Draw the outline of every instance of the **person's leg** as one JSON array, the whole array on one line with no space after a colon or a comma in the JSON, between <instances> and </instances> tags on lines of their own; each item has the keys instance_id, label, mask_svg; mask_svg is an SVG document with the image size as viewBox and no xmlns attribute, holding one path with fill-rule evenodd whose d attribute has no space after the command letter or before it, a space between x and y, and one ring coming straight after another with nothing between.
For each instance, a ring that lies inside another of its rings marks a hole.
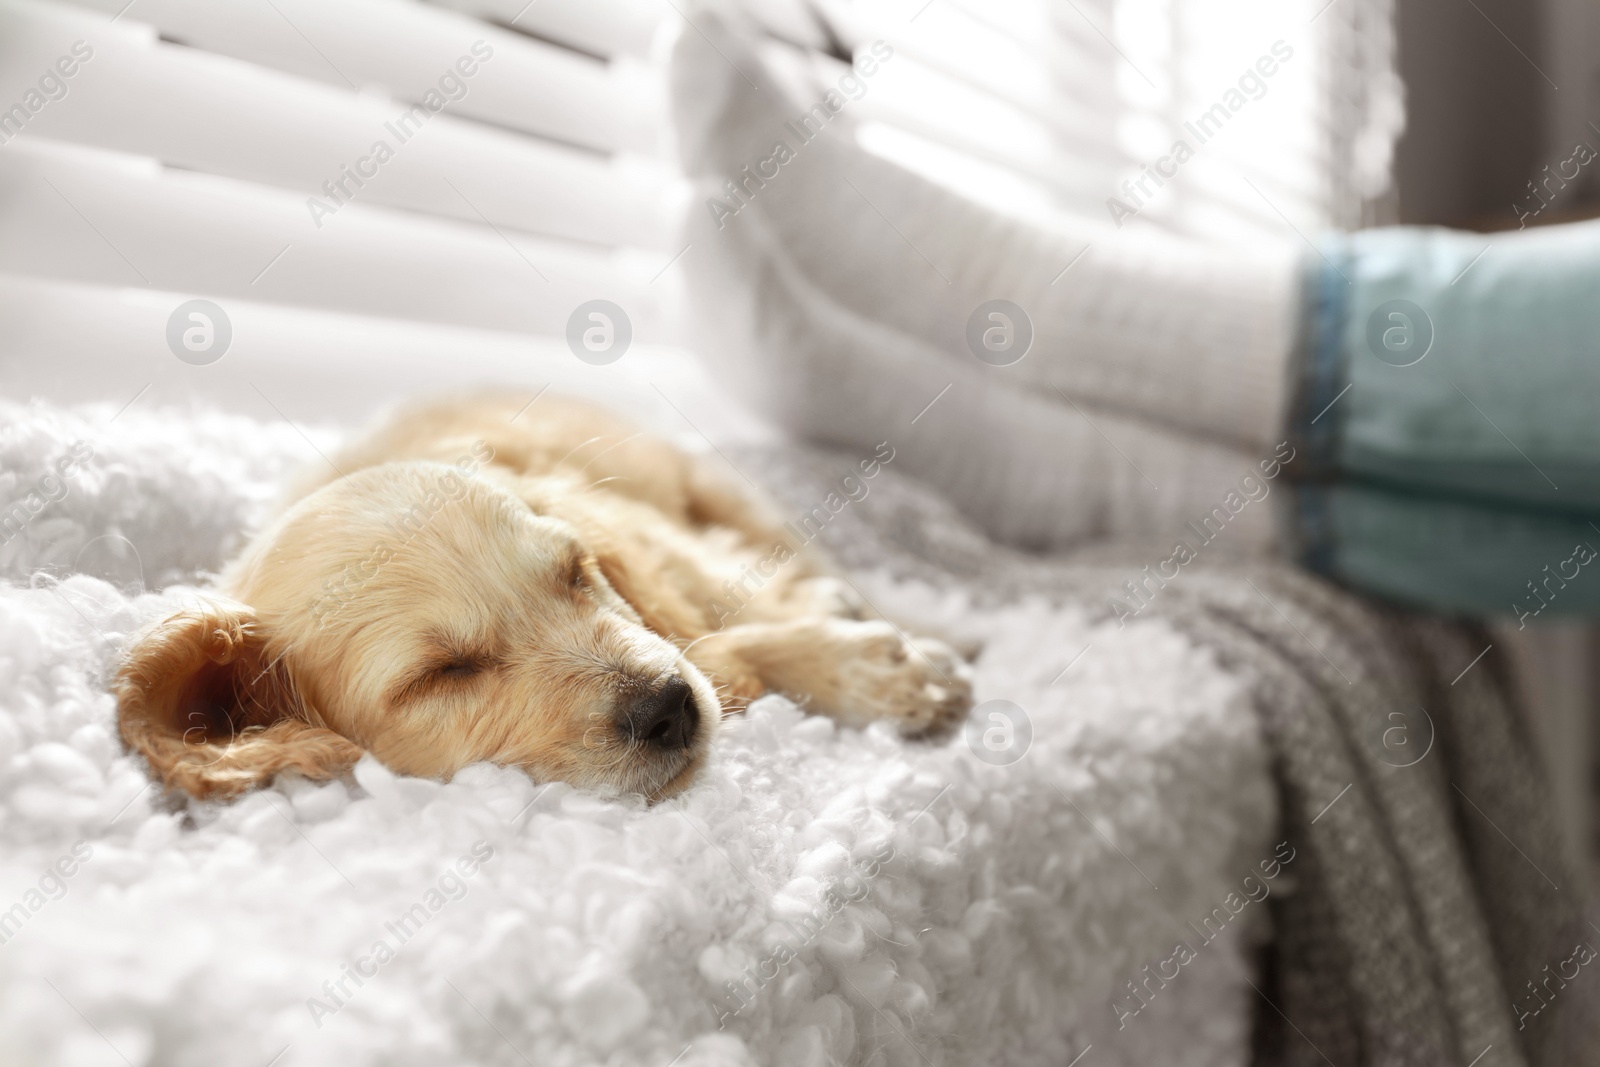
<instances>
[{"instance_id":1,"label":"person's leg","mask_svg":"<svg viewBox=\"0 0 1600 1067\"><path fill-rule=\"evenodd\" d=\"M1507 594L1542 576L1511 573L1572 535L1576 519L1600 509L1600 420L1587 412L1600 392L1600 229L1578 226L1490 238L1441 231L1373 230L1331 241L1321 257L1244 258L1224 252L1164 251L1048 230L1006 218L860 151L843 114L801 140L792 121L803 108L737 38L706 22L718 46L686 33L676 69L675 100L687 164L704 199L688 267L701 325L719 338L710 343L790 427L813 438L848 444L892 429L908 442L908 468L933 479L1000 538L1047 548L1073 544L1093 535L1164 534L1210 506L1291 431L1303 457L1289 471L1333 490L1308 489L1298 535L1312 566L1362 589L1445 610L1508 613ZM966 320L977 303L997 296L1023 305L1035 325L1034 351L1012 366L982 366L966 348ZM1430 555L1400 532L1427 518L1480 531ZM785 138L790 156L749 177ZM1292 425L1286 396L1290 377L1299 384ZM1479 522L1475 506L1500 518ZM1245 543L1270 544L1269 530Z\"/></svg>"},{"instance_id":2,"label":"person's leg","mask_svg":"<svg viewBox=\"0 0 1600 1067\"><path fill-rule=\"evenodd\" d=\"M1312 570L1349 587L1424 610L1477 617L1498 616L1516 620L1522 625L1560 615L1600 615L1600 523L1584 517L1433 497L1362 484L1297 487L1298 555Z\"/></svg>"},{"instance_id":3,"label":"person's leg","mask_svg":"<svg viewBox=\"0 0 1600 1067\"><path fill-rule=\"evenodd\" d=\"M1600 228L1598 222L1492 235L1407 228L1362 231L1327 241L1309 305L1313 321L1293 423L1306 478L1293 537L1308 567L1353 587L1434 610L1520 618L1600 611L1600 576L1590 564L1600 541Z\"/></svg>"},{"instance_id":4,"label":"person's leg","mask_svg":"<svg viewBox=\"0 0 1600 1067\"><path fill-rule=\"evenodd\" d=\"M1576 513L1600 509L1600 221L1488 235L1409 227L1363 231L1328 240L1309 304L1313 323L1294 420L1312 473L1474 500Z\"/></svg>"},{"instance_id":5,"label":"person's leg","mask_svg":"<svg viewBox=\"0 0 1600 1067\"><path fill-rule=\"evenodd\" d=\"M997 539L1030 548L1061 549L1103 536L1188 537L1187 523L1204 523L1230 551L1260 551L1272 545L1276 534L1269 505L1251 501L1263 494L1261 463L1274 449L1256 454L1189 437L1113 413L1013 388L996 368L946 353L832 302L805 279L777 246L761 218L747 218L748 225L719 236L702 220L689 236L692 242L717 241L716 252L686 264L694 344L731 391L803 439L871 454L883 442L895 449L894 468L926 479Z\"/></svg>"}]
</instances>

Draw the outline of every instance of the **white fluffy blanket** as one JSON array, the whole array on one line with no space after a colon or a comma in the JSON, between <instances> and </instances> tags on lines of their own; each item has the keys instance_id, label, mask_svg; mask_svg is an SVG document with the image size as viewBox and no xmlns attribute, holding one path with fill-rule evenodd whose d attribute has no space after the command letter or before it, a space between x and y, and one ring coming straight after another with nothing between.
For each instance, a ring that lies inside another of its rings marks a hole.
<instances>
[{"instance_id":1,"label":"white fluffy blanket","mask_svg":"<svg viewBox=\"0 0 1600 1067\"><path fill-rule=\"evenodd\" d=\"M294 428L211 413L0 405L0 506L24 500L27 527L0 548L0 1063L246 1066L463 1064L610 1065L1043 1064L1244 1063L1252 1008L1246 933L1266 912L1257 904L1209 945L1194 932L1272 852L1274 807L1264 751L1241 682L1165 623L1091 624L1081 612L1030 601L980 609L957 595L867 572L856 579L881 608L986 642L976 666L978 698L1014 701L1031 719L1032 747L1009 767L980 762L962 736L939 746L842 729L770 697L724 728L708 771L680 801L656 805L604 799L485 764L444 783L396 777L369 759L345 782L290 780L226 806L164 799L118 743L106 680L127 635L186 596L178 580L202 585L290 467L316 456ZM1126 983L1170 957L1181 936L1199 953L1119 1030L1116 1004L1138 1005ZM79 439L94 451L59 489L45 477Z\"/></svg>"}]
</instances>

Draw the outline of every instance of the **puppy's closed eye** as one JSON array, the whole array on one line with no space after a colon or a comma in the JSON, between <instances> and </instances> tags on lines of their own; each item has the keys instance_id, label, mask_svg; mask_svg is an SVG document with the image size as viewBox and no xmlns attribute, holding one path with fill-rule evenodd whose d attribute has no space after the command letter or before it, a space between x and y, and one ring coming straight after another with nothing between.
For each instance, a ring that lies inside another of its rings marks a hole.
<instances>
[{"instance_id":1,"label":"puppy's closed eye","mask_svg":"<svg viewBox=\"0 0 1600 1067\"><path fill-rule=\"evenodd\" d=\"M391 690L389 699L392 705L403 705L425 695L450 692L464 687L480 676L489 673L497 663L491 655L478 653L455 653L431 659L412 672L402 677Z\"/></svg>"},{"instance_id":2,"label":"puppy's closed eye","mask_svg":"<svg viewBox=\"0 0 1600 1067\"><path fill-rule=\"evenodd\" d=\"M441 679L454 680L469 678L481 673L485 668L485 664L480 661L471 659L456 659L433 668L433 675Z\"/></svg>"}]
</instances>

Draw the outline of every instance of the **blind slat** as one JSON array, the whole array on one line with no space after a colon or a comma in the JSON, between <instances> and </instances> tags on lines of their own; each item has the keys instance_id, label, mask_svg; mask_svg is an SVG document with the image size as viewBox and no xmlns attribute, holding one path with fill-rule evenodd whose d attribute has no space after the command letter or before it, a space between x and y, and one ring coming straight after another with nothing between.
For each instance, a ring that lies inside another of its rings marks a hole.
<instances>
[{"instance_id":1,"label":"blind slat","mask_svg":"<svg viewBox=\"0 0 1600 1067\"><path fill-rule=\"evenodd\" d=\"M106 285L139 286L189 293L540 334L564 334L568 317L582 301L607 298L626 309L639 340L662 340L665 328L657 291L648 284L663 258L594 250L356 203L320 231L306 226L304 202L291 194L205 175L166 171L147 161L43 142L14 141L0 153L0 270Z\"/></svg>"},{"instance_id":2,"label":"blind slat","mask_svg":"<svg viewBox=\"0 0 1600 1067\"><path fill-rule=\"evenodd\" d=\"M576 360L562 339L274 305L236 297L220 301L232 327L232 342L221 360L201 368L182 363L166 347L167 320L189 293L97 286L0 272L0 360L9 396L44 395L61 404L101 400L119 407L136 398L143 409L195 401L248 411L257 417L346 423L398 398L494 388L501 396L531 399L542 389L628 404L630 412L658 412L657 429L692 447L706 447L694 426L715 434L734 426L750 438L749 421L729 403L705 403L710 385L687 352L638 342L615 365L595 366ZM694 428L648 382L657 381L671 401L693 416ZM307 447L306 462L321 462Z\"/></svg>"},{"instance_id":3,"label":"blind slat","mask_svg":"<svg viewBox=\"0 0 1600 1067\"><path fill-rule=\"evenodd\" d=\"M171 40L348 91L380 87L399 100L418 102L481 40L494 54L467 82L468 94L450 105L452 113L594 149L660 154L662 118L657 97L641 90L631 68L618 68L445 9L399 0L275 0L271 3L220 3L216 0L141 0L129 9L126 0L72 0L73 4L113 16L127 8L120 21L146 23Z\"/></svg>"},{"instance_id":4,"label":"blind slat","mask_svg":"<svg viewBox=\"0 0 1600 1067\"><path fill-rule=\"evenodd\" d=\"M572 46L609 59L624 56L648 59L655 44L657 31L665 20L679 18L670 5L651 0L483 0L433 0L438 6L470 14L489 22L512 27Z\"/></svg>"},{"instance_id":5,"label":"blind slat","mask_svg":"<svg viewBox=\"0 0 1600 1067\"><path fill-rule=\"evenodd\" d=\"M574 149L458 120L449 111L384 102L199 51L150 41L131 27L114 26L62 10L0 8L0 36L7 40L8 72L44 70L77 34L95 40L94 55L73 77L68 105L46 107L30 120L20 140L45 137L148 156L193 170L278 186L300 194L305 228L322 229L350 202L387 206L578 240L665 250L672 237L665 213L677 181L664 168L614 163Z\"/></svg>"}]
</instances>

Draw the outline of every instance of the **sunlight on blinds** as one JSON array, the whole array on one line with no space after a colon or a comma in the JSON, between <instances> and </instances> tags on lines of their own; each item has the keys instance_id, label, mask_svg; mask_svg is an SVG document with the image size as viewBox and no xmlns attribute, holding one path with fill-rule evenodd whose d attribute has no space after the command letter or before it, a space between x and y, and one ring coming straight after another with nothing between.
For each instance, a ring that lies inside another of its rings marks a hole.
<instances>
[{"instance_id":1,"label":"sunlight on blinds","mask_svg":"<svg viewBox=\"0 0 1600 1067\"><path fill-rule=\"evenodd\" d=\"M1394 72L1391 0L856 0L837 0L822 9L859 38L885 37L904 58L862 113L861 144L991 206L1042 224L1067 219L1115 230L1156 231L1207 243L1282 244L1372 220L1372 202L1387 189L1392 149L1401 127L1400 88Z\"/></svg>"}]
</instances>

